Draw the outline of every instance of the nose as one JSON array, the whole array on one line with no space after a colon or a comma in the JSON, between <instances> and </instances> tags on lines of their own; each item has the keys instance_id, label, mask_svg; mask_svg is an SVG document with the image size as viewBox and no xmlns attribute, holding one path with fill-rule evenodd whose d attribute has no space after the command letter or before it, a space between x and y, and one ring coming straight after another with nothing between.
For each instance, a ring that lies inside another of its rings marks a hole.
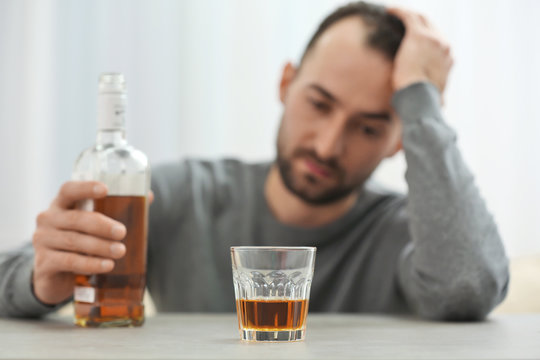
<instances>
[{"instance_id":1,"label":"nose","mask_svg":"<svg viewBox=\"0 0 540 360\"><path fill-rule=\"evenodd\" d=\"M346 119L336 118L331 120L330 120L318 129L317 137L315 147L318 156L322 159L327 159L341 155L345 151L344 132Z\"/></svg>"}]
</instances>

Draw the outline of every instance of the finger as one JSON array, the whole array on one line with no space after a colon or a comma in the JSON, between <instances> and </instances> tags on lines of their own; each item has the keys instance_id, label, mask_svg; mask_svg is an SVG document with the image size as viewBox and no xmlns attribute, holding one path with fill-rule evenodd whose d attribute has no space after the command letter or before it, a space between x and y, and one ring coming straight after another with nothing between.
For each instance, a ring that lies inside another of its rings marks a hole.
<instances>
[{"instance_id":1,"label":"finger","mask_svg":"<svg viewBox=\"0 0 540 360\"><path fill-rule=\"evenodd\" d=\"M51 227L59 229L79 232L98 237L113 240L122 240L126 234L126 227L120 222L114 220L100 213L80 210L65 210L56 212L50 211L43 213L38 216L38 225L42 225L46 227Z\"/></svg>"},{"instance_id":2,"label":"finger","mask_svg":"<svg viewBox=\"0 0 540 360\"><path fill-rule=\"evenodd\" d=\"M414 23L418 23L418 19L414 13L408 10L402 8L396 7L390 7L386 8L387 13L388 13L396 17L402 21L406 27Z\"/></svg>"},{"instance_id":3,"label":"finger","mask_svg":"<svg viewBox=\"0 0 540 360\"><path fill-rule=\"evenodd\" d=\"M430 23L424 15L420 14L416 14L419 22L426 27L431 28L431 24Z\"/></svg>"},{"instance_id":4,"label":"finger","mask_svg":"<svg viewBox=\"0 0 540 360\"><path fill-rule=\"evenodd\" d=\"M114 267L114 261L110 259L106 259L67 252L52 250L44 250L46 251L43 255L44 265L45 269L52 272L67 272L79 274L93 274L110 272Z\"/></svg>"},{"instance_id":5,"label":"finger","mask_svg":"<svg viewBox=\"0 0 540 360\"><path fill-rule=\"evenodd\" d=\"M148 194L148 198L149 204L153 203L153 202L155 198L154 194L152 190L150 190Z\"/></svg>"},{"instance_id":6,"label":"finger","mask_svg":"<svg viewBox=\"0 0 540 360\"><path fill-rule=\"evenodd\" d=\"M53 202L53 206L66 209L74 208L77 202L84 199L96 199L105 197L107 193L107 188L105 184L95 181L69 181L63 184L56 198Z\"/></svg>"},{"instance_id":7,"label":"finger","mask_svg":"<svg viewBox=\"0 0 540 360\"><path fill-rule=\"evenodd\" d=\"M72 231L61 231L54 229L39 229L34 233L33 242L36 247L45 247L51 249L77 253L105 258L118 259L124 256L126 252L126 248L124 244L116 241L112 241Z\"/></svg>"},{"instance_id":8,"label":"finger","mask_svg":"<svg viewBox=\"0 0 540 360\"><path fill-rule=\"evenodd\" d=\"M408 10L401 8L395 7L387 8L387 12L399 18L404 24L406 29L414 26L417 27L421 27L431 29L433 28L431 24L425 16L419 13Z\"/></svg>"}]
</instances>

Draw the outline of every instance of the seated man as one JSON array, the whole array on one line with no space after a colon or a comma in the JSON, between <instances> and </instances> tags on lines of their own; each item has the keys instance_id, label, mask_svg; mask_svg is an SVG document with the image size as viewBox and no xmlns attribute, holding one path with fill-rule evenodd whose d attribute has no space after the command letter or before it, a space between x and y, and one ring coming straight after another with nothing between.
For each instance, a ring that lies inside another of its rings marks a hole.
<instances>
[{"instance_id":1,"label":"seated man","mask_svg":"<svg viewBox=\"0 0 540 360\"><path fill-rule=\"evenodd\" d=\"M430 319L472 320L484 318L505 296L509 278L507 258L496 227L456 146L456 136L441 116L441 99L452 63L449 47L424 17L412 12L358 2L337 9L322 22L297 65L285 65L278 92L284 109L277 139L277 158L271 163L247 164L237 160L202 161L186 160L155 167L153 174L154 201L150 211L148 261L148 286L158 311L188 311L211 312L234 311L235 306L229 249L231 245L316 246L318 250L310 302L310 311L351 312L414 313ZM110 246L126 234L123 225L96 213L85 213L73 207L79 199L105 197L107 188L95 182L67 182L49 208L38 216L33 245L0 256L0 314L7 316L39 316L53 310L73 296L73 273L107 273L125 252L124 246ZM368 180L381 161L402 150L406 153L408 196L380 189Z\"/></svg>"}]
</instances>

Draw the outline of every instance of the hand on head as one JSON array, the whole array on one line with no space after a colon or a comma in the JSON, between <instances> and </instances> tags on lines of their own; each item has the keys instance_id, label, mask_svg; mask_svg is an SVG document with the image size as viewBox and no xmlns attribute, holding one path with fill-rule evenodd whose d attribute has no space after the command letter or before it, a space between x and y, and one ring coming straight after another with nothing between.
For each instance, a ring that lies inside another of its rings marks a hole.
<instances>
[{"instance_id":1,"label":"hand on head","mask_svg":"<svg viewBox=\"0 0 540 360\"><path fill-rule=\"evenodd\" d=\"M448 75L453 64L453 60L451 53L449 44L427 19L423 15L401 8L393 7L387 9L388 13L392 14L401 20L405 27L405 34L394 60L393 85L395 91L403 88L416 82L424 81L428 81L434 84L438 89L442 96L446 86Z\"/></svg>"}]
</instances>

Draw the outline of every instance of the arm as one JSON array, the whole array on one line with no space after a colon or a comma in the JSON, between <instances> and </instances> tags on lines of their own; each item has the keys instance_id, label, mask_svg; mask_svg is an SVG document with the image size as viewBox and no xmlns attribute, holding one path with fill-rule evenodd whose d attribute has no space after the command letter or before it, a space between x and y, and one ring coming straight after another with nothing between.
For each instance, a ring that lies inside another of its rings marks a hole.
<instances>
[{"instance_id":1,"label":"arm","mask_svg":"<svg viewBox=\"0 0 540 360\"><path fill-rule=\"evenodd\" d=\"M403 127L402 143L407 163L406 179L409 186L408 212L411 243L404 249L398 268L399 283L409 304L415 312L426 318L456 320L474 320L483 318L505 297L509 280L507 259L496 225L474 183L473 177L464 162L456 145L456 135L443 120L440 109L441 98L452 63L449 47L429 22L421 15L400 9L389 9L390 13L400 18L407 30L394 61L393 83L395 92L392 102L395 110L401 119Z\"/></svg>"},{"instance_id":2,"label":"arm","mask_svg":"<svg viewBox=\"0 0 540 360\"><path fill-rule=\"evenodd\" d=\"M456 145L456 134L446 125L441 116L439 106L439 91L430 83L416 83L396 93L392 102L403 123L403 146L407 163L406 179L409 186L408 205L409 228L413 242L404 250L399 267L399 282L410 306L422 316L437 319L470 320L483 318L505 297L508 281L508 264L497 227L475 185L472 175L465 164Z\"/></svg>"}]
</instances>

